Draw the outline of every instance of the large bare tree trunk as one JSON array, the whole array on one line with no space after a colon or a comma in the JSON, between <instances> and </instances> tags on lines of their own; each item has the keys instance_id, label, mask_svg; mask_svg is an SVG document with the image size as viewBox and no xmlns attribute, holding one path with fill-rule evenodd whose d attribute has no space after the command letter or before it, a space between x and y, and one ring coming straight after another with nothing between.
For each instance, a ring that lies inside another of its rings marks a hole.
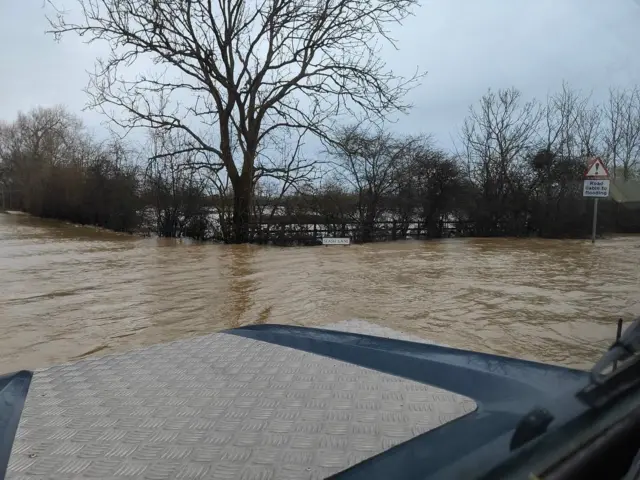
<instances>
[{"instance_id":1,"label":"large bare tree trunk","mask_svg":"<svg viewBox=\"0 0 640 480\"><path fill-rule=\"evenodd\" d=\"M246 243L250 241L249 234L249 227L253 190L253 178L249 171L245 171L240 177L238 183L234 188L233 215L233 234L232 243Z\"/></svg>"}]
</instances>

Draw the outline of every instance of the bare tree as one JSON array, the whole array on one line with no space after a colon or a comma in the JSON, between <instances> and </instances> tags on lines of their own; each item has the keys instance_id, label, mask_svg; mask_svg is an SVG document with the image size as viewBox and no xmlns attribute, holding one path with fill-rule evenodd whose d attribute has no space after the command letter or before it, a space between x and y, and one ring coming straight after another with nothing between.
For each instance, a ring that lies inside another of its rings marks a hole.
<instances>
[{"instance_id":1,"label":"bare tree","mask_svg":"<svg viewBox=\"0 0 640 480\"><path fill-rule=\"evenodd\" d=\"M543 118L540 129L541 142L540 147L531 159L534 174L529 189L533 196L538 196L538 206L541 211L539 216L544 219L545 225L551 222L551 217L556 207L552 201L560 185L558 181L558 172L564 168L566 162L579 158L585 154L583 140L589 142L593 140L594 131L593 118L587 116L589 98L581 95L578 91L571 89L567 83L563 82L561 91L547 97ZM590 145L587 149L594 147Z\"/></svg>"},{"instance_id":2,"label":"bare tree","mask_svg":"<svg viewBox=\"0 0 640 480\"><path fill-rule=\"evenodd\" d=\"M624 94L621 112L622 113L621 120L619 154L622 165L622 173L624 181L630 179L636 171L638 166L638 157L640 154L640 91L637 86Z\"/></svg>"},{"instance_id":3,"label":"bare tree","mask_svg":"<svg viewBox=\"0 0 640 480\"><path fill-rule=\"evenodd\" d=\"M124 117L110 116L125 128L144 126L160 129L180 129L189 135L192 144L185 148L213 153L212 169L224 168L233 190L233 241L244 242L248 237L248 224L259 150L279 131L293 129L326 137L327 129L342 113L381 118L393 112L407 110L402 98L418 77L400 78L386 67L379 54L380 40L392 42L387 29L407 17L418 0L320 0L313 2L293 0L78 0L82 16L77 22L60 11L51 22L52 31L57 37L70 31L92 41L104 41L112 48L109 57L99 61L90 81L91 104L108 114L113 106L125 112ZM165 68L162 72L130 74L128 68L139 60L148 60ZM167 99L168 106L158 104L158 98ZM240 155L234 155L234 148L240 149Z\"/></svg>"},{"instance_id":4,"label":"bare tree","mask_svg":"<svg viewBox=\"0 0 640 480\"><path fill-rule=\"evenodd\" d=\"M461 164L454 158L442 151L432 148L422 147L414 151L406 173L412 176L416 191L416 204L420 219L424 222L427 230L427 235L431 237L438 237L442 235L441 222L450 218L459 218L459 207L464 204L465 195L468 191L468 187Z\"/></svg>"},{"instance_id":5,"label":"bare tree","mask_svg":"<svg viewBox=\"0 0 640 480\"><path fill-rule=\"evenodd\" d=\"M209 194L213 201L213 208L217 221L218 226L217 230L214 234L215 239L227 242L233 238L233 191L229 177L222 172L205 172L204 174L208 181L208 188Z\"/></svg>"},{"instance_id":6,"label":"bare tree","mask_svg":"<svg viewBox=\"0 0 640 480\"><path fill-rule=\"evenodd\" d=\"M470 163L471 178L481 191L483 205L479 206L484 216L478 226L481 231L505 231L505 228L516 228L514 223L522 207L519 203L523 195L523 184L526 180L525 156L539 143L539 128L544 111L536 101L521 102L521 92L512 88L496 92L490 91L481 98L479 108L471 108L469 117L465 121L461 132L462 150L466 153Z\"/></svg>"},{"instance_id":7,"label":"bare tree","mask_svg":"<svg viewBox=\"0 0 640 480\"><path fill-rule=\"evenodd\" d=\"M610 89L608 100L604 108L604 114L606 121L606 125L604 135L605 144L607 151L607 156L610 160L614 179L617 174L619 150L621 135L623 111L625 92L618 90Z\"/></svg>"},{"instance_id":8,"label":"bare tree","mask_svg":"<svg viewBox=\"0 0 640 480\"><path fill-rule=\"evenodd\" d=\"M547 98L547 103L544 109L544 148L554 154L555 158L572 158L578 156L580 143L578 129L580 114L587 106L588 98L581 97L579 93L569 87L567 83L563 82L561 91Z\"/></svg>"},{"instance_id":9,"label":"bare tree","mask_svg":"<svg viewBox=\"0 0 640 480\"><path fill-rule=\"evenodd\" d=\"M631 178L637 169L640 152L640 89L635 87L631 89L610 89L608 101L604 108L604 112L607 123L605 131L605 141L608 156L612 159L613 169L613 175L617 176L620 172L625 180Z\"/></svg>"},{"instance_id":10,"label":"bare tree","mask_svg":"<svg viewBox=\"0 0 640 480\"><path fill-rule=\"evenodd\" d=\"M152 131L149 135L148 147L151 155L148 161L145 175L146 211L153 211L155 231L159 236L170 237L188 236L199 239L206 239L208 227L207 212L205 206L205 194L206 180L193 165L199 152L172 153L180 150L180 137L171 132Z\"/></svg>"},{"instance_id":11,"label":"bare tree","mask_svg":"<svg viewBox=\"0 0 640 480\"><path fill-rule=\"evenodd\" d=\"M602 110L597 106L593 107L585 106L579 110L576 127L576 131L580 144L581 156L585 156L589 158L603 153L603 133L602 129L603 117Z\"/></svg>"},{"instance_id":12,"label":"bare tree","mask_svg":"<svg viewBox=\"0 0 640 480\"><path fill-rule=\"evenodd\" d=\"M333 142L329 145L328 152L334 159L338 172L347 183L358 198L358 221L362 228L362 241L372 241L374 223L382 212L382 203L384 199L396 193L398 174L403 164L408 159L410 151L420 140L413 138L399 138L381 129L373 127L373 131L369 131L359 126L353 126L340 129Z\"/></svg>"},{"instance_id":13,"label":"bare tree","mask_svg":"<svg viewBox=\"0 0 640 480\"><path fill-rule=\"evenodd\" d=\"M358 204L358 199L348 187L341 175L333 171L325 175L320 184L299 194L303 203L303 207L325 226L328 235L347 236L347 223L351 223L358 218L357 208Z\"/></svg>"}]
</instances>

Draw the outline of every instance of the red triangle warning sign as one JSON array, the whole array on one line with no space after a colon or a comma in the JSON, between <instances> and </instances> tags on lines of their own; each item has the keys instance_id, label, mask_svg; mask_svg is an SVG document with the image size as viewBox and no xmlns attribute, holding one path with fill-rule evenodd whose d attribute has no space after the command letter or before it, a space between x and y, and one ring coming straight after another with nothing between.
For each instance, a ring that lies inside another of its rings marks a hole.
<instances>
[{"instance_id":1,"label":"red triangle warning sign","mask_svg":"<svg viewBox=\"0 0 640 480\"><path fill-rule=\"evenodd\" d=\"M589 162L587 170L585 174L585 178L594 179L609 179L609 174L601 158L597 157Z\"/></svg>"}]
</instances>

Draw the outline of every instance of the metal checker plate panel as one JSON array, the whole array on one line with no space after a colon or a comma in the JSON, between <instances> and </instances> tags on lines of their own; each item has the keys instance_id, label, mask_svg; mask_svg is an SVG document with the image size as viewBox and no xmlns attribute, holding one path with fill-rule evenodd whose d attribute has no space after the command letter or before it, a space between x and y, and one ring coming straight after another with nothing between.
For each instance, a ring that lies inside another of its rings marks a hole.
<instances>
[{"instance_id":1,"label":"metal checker plate panel","mask_svg":"<svg viewBox=\"0 0 640 480\"><path fill-rule=\"evenodd\" d=\"M204 479L268 480L273 479L321 479L476 409L473 400L442 390L314 354L231 335L220 333L150 347L128 353L89 359L40 371L35 374L14 445L7 475L8 480L45 479ZM405 335L361 321L339 323L328 328L400 338Z\"/></svg>"}]
</instances>

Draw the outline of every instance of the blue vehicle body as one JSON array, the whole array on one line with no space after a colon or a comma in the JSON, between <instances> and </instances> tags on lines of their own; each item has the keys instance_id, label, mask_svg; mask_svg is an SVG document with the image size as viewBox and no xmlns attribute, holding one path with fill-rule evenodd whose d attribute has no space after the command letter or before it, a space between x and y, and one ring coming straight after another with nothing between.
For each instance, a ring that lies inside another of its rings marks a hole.
<instances>
[{"instance_id":1,"label":"blue vehicle body","mask_svg":"<svg viewBox=\"0 0 640 480\"><path fill-rule=\"evenodd\" d=\"M227 333L318 354L448 390L474 399L478 408L471 413L383 452L333 476L339 480L412 479L435 479L512 478L497 475L500 468L525 453L535 461L535 455L525 452L547 437L552 437L572 426L584 433L584 424L596 425L600 422L613 422L625 412L619 411L616 418L608 417L601 409L596 412L576 395L592 382L588 372L500 356L420 343L319 329L276 325L259 325L228 330ZM0 377L0 479L4 477L14 437L31 379L30 371ZM638 402L635 398L627 407L635 408Z\"/></svg>"},{"instance_id":2,"label":"blue vehicle body","mask_svg":"<svg viewBox=\"0 0 640 480\"><path fill-rule=\"evenodd\" d=\"M25 371L21 371L16 373L0 376L0 479L4 479L11 451L11 449L22 411L32 378L32 372Z\"/></svg>"},{"instance_id":3,"label":"blue vehicle body","mask_svg":"<svg viewBox=\"0 0 640 480\"><path fill-rule=\"evenodd\" d=\"M311 328L270 325L260 325L240 328L227 332L254 339L311 352L434 386L472 398L477 402L477 410L459 419L403 443L338 474L334 478L342 480L381 479L395 479L478 478L512 454L511 441L520 420L537 405L552 405L560 398L569 396L589 383L588 372L500 356L419 343ZM574 407L582 411L576 400Z\"/></svg>"}]
</instances>

